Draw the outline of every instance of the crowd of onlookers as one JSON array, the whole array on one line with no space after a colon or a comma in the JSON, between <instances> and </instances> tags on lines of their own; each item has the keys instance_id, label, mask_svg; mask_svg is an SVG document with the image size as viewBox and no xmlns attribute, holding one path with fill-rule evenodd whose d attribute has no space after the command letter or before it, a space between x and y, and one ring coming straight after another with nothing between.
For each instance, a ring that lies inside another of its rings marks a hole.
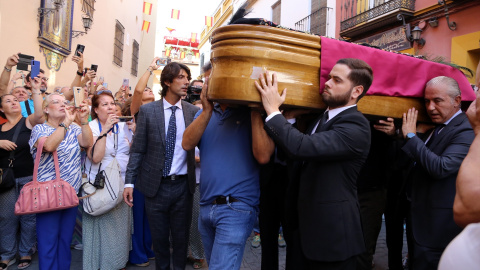
<instances>
[{"instance_id":1,"label":"crowd of onlookers","mask_svg":"<svg viewBox=\"0 0 480 270\"><path fill-rule=\"evenodd\" d=\"M405 223L408 243L408 268L413 269L451 269L460 265L459 269L473 269L477 266L478 236L478 224L466 226L480 221L478 168L479 150L480 111L474 101L466 113L461 110L462 93L455 79L443 76L432 78L425 86L424 101L431 123L417 123L418 111L414 108L406 111L400 124L390 117L368 121L356 108L357 102L364 96L374 79L371 66L359 59L340 59L333 68L322 95L328 110L319 115L305 115L305 111L279 111L287 92L278 93L276 75L267 71L254 83L262 99L263 110L207 101L208 80L192 80L188 66L174 62L164 66L161 75L162 99L157 101L147 84L152 73L161 67L155 58L138 81L132 93L125 84L113 93L93 69L85 71L83 53L71 58L78 65L71 86L59 86L49 91L44 70L33 78L29 72L13 72L19 60L18 53L9 57L0 76L0 168L14 168L15 186L0 191L0 270L4 270L18 262L18 270L30 267L33 253L38 252L40 269L70 269L72 247L83 250L83 269L124 269L129 262L138 266L148 266L155 257L156 269L184 269L188 256L196 270L208 265L210 269L239 269L246 241L259 217L259 232L255 239L262 248L262 269L278 269L279 228L282 228L287 246L287 269L371 269L378 235L385 214L389 269L402 269L402 246ZM79 207L31 215L15 216L15 204L24 185L33 179L34 159L39 154L38 181L42 182L54 179L56 165L51 156L55 151L58 155L60 175L82 197L86 183L102 190L101 181L120 181L119 201L105 213L94 215L81 199ZM204 76L208 79L211 65L203 67ZM73 93L81 87L83 101ZM38 150L40 140L45 140L41 154ZM464 251L464 242L473 247Z\"/></svg>"}]
</instances>

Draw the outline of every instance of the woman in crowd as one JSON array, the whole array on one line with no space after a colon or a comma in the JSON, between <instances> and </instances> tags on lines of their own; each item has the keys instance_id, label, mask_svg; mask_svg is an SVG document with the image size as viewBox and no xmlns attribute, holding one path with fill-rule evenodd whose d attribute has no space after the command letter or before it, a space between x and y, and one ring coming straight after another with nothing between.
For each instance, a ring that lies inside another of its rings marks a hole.
<instances>
[{"instance_id":1,"label":"woman in crowd","mask_svg":"<svg viewBox=\"0 0 480 270\"><path fill-rule=\"evenodd\" d=\"M35 215L29 215L15 216L14 212L15 204L19 196L19 192L27 182L32 181L33 169L33 162L28 141L30 138L32 128L36 125L44 122L43 115L41 110L42 102L39 79L35 78L32 82L33 99L35 108L35 113L25 118L22 117L19 101L14 95L7 94L0 97L0 116L8 120L7 122L1 125L0 134L0 168L8 168L11 151L15 151L12 162L16 185L10 189L0 194L0 230L1 234L0 241L0 270L5 270L10 265L15 263L15 257L18 251L20 258L18 269L23 269L29 267L31 263L31 257L35 250L36 237L35 228ZM13 143L13 137L17 128L20 128L19 135ZM17 239L17 232L19 232L19 236Z\"/></svg>"},{"instance_id":2,"label":"woman in crowd","mask_svg":"<svg viewBox=\"0 0 480 270\"><path fill-rule=\"evenodd\" d=\"M98 216L92 216L86 213L83 214L83 269L88 270L95 270L99 269L106 270L116 270L124 268L128 260L128 256L131 244L131 236L132 216L130 207L121 201L117 206L105 214ZM126 132L125 123L119 121L118 117L115 113L115 104L113 94L108 90L104 90L93 96L91 114L93 119L90 123L94 138L94 149L92 155L92 146L87 150L86 171L88 179L95 179L96 174L101 170L106 169L115 157L120 167L121 176L123 181L125 176L126 168L128 162L130 146ZM120 184L123 188L124 182Z\"/></svg>"},{"instance_id":3,"label":"woman in crowd","mask_svg":"<svg viewBox=\"0 0 480 270\"><path fill-rule=\"evenodd\" d=\"M133 264L144 267L149 265L149 259L154 258L155 255L152 249L152 239L150 229L145 210L145 199L143 194L136 189L134 189L133 194L135 201L132 208L134 221L134 233L132 236L132 249L129 256L129 261ZM130 109L130 115L136 117L139 111L140 106L154 101L155 99L153 92L147 85L149 79L154 70L160 68L156 65L156 61L160 58L154 58L147 70L139 80L136 86L131 100Z\"/></svg>"},{"instance_id":4,"label":"woman in crowd","mask_svg":"<svg viewBox=\"0 0 480 270\"><path fill-rule=\"evenodd\" d=\"M46 137L41 160L39 166L38 181L43 182L55 179L55 170L52 152L57 151L61 178L74 187L77 193L81 183L80 147L89 148L93 142L92 132L88 124L88 105L82 104L79 109L67 106L67 102L63 95L54 93L47 96L43 102L43 111L46 122L33 128L29 143L34 160L37 154L38 139ZM71 259L70 245L74 229L77 207L62 210L37 214L36 221L39 261L39 270L59 270L70 269ZM77 114L80 114L81 126L73 123Z\"/></svg>"}]
</instances>

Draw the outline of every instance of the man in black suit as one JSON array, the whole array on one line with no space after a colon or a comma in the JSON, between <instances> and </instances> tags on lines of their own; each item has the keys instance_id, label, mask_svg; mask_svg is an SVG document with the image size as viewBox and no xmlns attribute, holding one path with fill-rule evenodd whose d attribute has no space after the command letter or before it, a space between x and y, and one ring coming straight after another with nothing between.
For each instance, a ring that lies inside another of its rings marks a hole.
<instances>
[{"instance_id":1,"label":"man in black suit","mask_svg":"<svg viewBox=\"0 0 480 270\"><path fill-rule=\"evenodd\" d=\"M130 152L130 157L127 169L125 182L124 199L128 205L133 206L133 186L145 195L145 207L151 230L156 262L156 269L170 270L170 245L169 236L171 231L173 251L173 266L174 270L185 269L193 196L195 189L195 169L194 150L185 151L181 145L184 130L192 121L199 108L180 99L186 95L191 76L189 68L182 64L173 62L164 67L161 75L162 95L162 100L149 103L140 107L135 135ZM154 61L148 69L150 76L158 67Z\"/></svg>"},{"instance_id":2,"label":"man in black suit","mask_svg":"<svg viewBox=\"0 0 480 270\"><path fill-rule=\"evenodd\" d=\"M461 110L461 92L457 83L454 79L443 76L439 76L430 80L426 85L424 96L427 113L436 127L424 137L417 136L417 110L413 108L403 115L402 134L406 141L401 150L411 159L406 184L407 199L410 203L407 219L407 237L410 269L437 269L441 254L451 240L461 232L461 228L455 224L453 216L453 207L456 190L456 178L461 164L467 153L474 138L474 133L466 116Z\"/></svg>"},{"instance_id":3,"label":"man in black suit","mask_svg":"<svg viewBox=\"0 0 480 270\"><path fill-rule=\"evenodd\" d=\"M303 163L300 170L295 173L299 186L298 206L299 236L300 245L303 256L302 261L307 269L356 269L356 255L365 251L356 188L356 180L368 154L371 138L369 122L356 108L356 104L369 88L373 79L372 68L360 59L340 59L331 71L322 94L323 100L328 107L326 112L311 125L306 134L300 132L289 124L279 111L279 106L284 102L286 95L286 88L281 96L278 94L276 74L272 79L266 71L266 82L262 75L256 86L262 97L262 102L267 114L265 129L277 145L289 155Z\"/></svg>"}]
</instances>

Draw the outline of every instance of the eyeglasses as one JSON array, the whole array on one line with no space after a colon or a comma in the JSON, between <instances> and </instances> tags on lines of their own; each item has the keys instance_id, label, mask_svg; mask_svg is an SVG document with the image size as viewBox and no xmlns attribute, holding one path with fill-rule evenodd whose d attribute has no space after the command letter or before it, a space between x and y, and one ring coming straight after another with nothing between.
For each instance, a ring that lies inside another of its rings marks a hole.
<instances>
[{"instance_id":1,"label":"eyeglasses","mask_svg":"<svg viewBox=\"0 0 480 270\"><path fill-rule=\"evenodd\" d=\"M46 82L50 79L47 77L42 77L41 79Z\"/></svg>"},{"instance_id":2,"label":"eyeglasses","mask_svg":"<svg viewBox=\"0 0 480 270\"><path fill-rule=\"evenodd\" d=\"M67 105L69 104L69 102L65 100L61 101L63 100L51 100L51 102L49 103L57 105L60 104L64 103L62 104Z\"/></svg>"},{"instance_id":3,"label":"eyeglasses","mask_svg":"<svg viewBox=\"0 0 480 270\"><path fill-rule=\"evenodd\" d=\"M95 94L99 95L103 93L107 93L111 94L113 93L109 90L101 90L99 91Z\"/></svg>"}]
</instances>

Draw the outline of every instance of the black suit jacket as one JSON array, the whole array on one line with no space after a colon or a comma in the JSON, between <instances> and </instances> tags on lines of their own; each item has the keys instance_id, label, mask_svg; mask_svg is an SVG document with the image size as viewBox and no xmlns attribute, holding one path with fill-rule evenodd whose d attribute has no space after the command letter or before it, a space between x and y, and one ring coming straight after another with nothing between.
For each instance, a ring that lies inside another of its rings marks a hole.
<instances>
[{"instance_id":1,"label":"black suit jacket","mask_svg":"<svg viewBox=\"0 0 480 270\"><path fill-rule=\"evenodd\" d=\"M135 184L135 188L148 197L154 197L156 194L160 185L163 172L165 156L165 125L163 99L141 106L138 114L136 131L130 151L130 156L127 168L125 184ZM187 165L189 188L192 195L195 191L195 158L194 149L187 152ZM192 122L195 115L199 108L187 102L182 101L182 109L186 128Z\"/></svg>"},{"instance_id":2,"label":"black suit jacket","mask_svg":"<svg viewBox=\"0 0 480 270\"><path fill-rule=\"evenodd\" d=\"M300 132L289 124L282 115L278 115L269 120L265 125L266 130L278 146L282 147L287 154L302 161L301 170L296 173L296 181L299 181L299 188L298 211L300 238L303 253L307 259L318 261L341 261L363 252L365 248L360 218L360 212L357 196L356 181L359 173L367 157L371 140L371 135L368 120L354 107L342 112L317 129L316 133L309 135L316 122L307 131L307 135Z\"/></svg>"},{"instance_id":3,"label":"black suit jacket","mask_svg":"<svg viewBox=\"0 0 480 270\"><path fill-rule=\"evenodd\" d=\"M474 134L470 124L465 114L461 113L457 116L436 136L428 148L422 140L416 136L411 139L401 149L416 163L410 172L408 181L411 181L411 214L412 230L415 240L419 245L432 248L443 249L462 229L455 224L453 217L453 205L456 192L456 177L461 164L474 138Z\"/></svg>"}]
</instances>

